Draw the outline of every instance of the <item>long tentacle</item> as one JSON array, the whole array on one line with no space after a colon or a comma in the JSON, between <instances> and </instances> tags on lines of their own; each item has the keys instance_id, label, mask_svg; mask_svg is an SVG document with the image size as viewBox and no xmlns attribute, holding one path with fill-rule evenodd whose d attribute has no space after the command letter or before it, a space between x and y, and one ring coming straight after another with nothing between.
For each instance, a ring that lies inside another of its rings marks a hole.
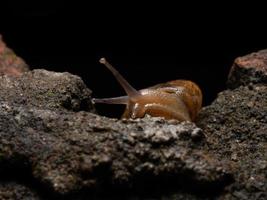
<instances>
[{"instance_id":1,"label":"long tentacle","mask_svg":"<svg viewBox=\"0 0 267 200\"><path fill-rule=\"evenodd\" d=\"M136 97L141 95L139 91L138 91L130 85L126 79L124 79L124 77L109 63L105 58L101 58L99 62L102 64L103 64L112 72L114 76L120 84L122 86L129 97L130 99L134 99Z\"/></svg>"}]
</instances>

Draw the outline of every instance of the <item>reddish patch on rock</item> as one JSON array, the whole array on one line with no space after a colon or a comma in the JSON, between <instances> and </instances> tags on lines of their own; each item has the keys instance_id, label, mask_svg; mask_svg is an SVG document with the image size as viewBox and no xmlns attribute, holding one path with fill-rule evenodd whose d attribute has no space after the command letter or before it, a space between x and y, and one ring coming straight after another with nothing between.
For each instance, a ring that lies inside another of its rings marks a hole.
<instances>
[{"instance_id":1,"label":"reddish patch on rock","mask_svg":"<svg viewBox=\"0 0 267 200\"><path fill-rule=\"evenodd\" d=\"M229 74L227 83L229 88L235 88L242 85L249 85L251 82L252 84L259 83L267 83L267 49L263 50L240 57L236 58L232 67Z\"/></svg>"},{"instance_id":2,"label":"reddish patch on rock","mask_svg":"<svg viewBox=\"0 0 267 200\"><path fill-rule=\"evenodd\" d=\"M254 53L249 54L245 56L237 58L235 61L235 65L236 64L239 66L246 68L253 68L257 70L260 70L266 73L267 73L267 50L261 50L261 51Z\"/></svg>"},{"instance_id":3,"label":"reddish patch on rock","mask_svg":"<svg viewBox=\"0 0 267 200\"><path fill-rule=\"evenodd\" d=\"M19 57L9 48L6 45L2 40L1 34L0 36L0 75L8 75L17 77L21 75L24 72L29 71L29 67L28 66L24 61L23 59Z\"/></svg>"}]
</instances>

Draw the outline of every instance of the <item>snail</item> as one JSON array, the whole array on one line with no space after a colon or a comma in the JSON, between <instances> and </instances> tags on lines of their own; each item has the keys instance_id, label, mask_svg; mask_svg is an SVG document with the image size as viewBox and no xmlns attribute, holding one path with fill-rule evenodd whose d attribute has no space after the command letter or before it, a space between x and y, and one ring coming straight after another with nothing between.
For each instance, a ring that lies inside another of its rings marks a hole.
<instances>
[{"instance_id":1,"label":"snail","mask_svg":"<svg viewBox=\"0 0 267 200\"><path fill-rule=\"evenodd\" d=\"M104 65L112 72L114 76L123 88L127 94L127 96L124 96L112 98L104 98L100 99L96 98L93 99L93 103L118 104L125 104L126 108L121 118L142 118L147 114L153 117L162 117L166 119L175 119L181 121L194 121L202 105L202 93L199 87L194 82L187 80L175 80L160 84L144 89L138 91L129 84L124 78L105 58L101 58L99 62Z\"/></svg>"}]
</instances>

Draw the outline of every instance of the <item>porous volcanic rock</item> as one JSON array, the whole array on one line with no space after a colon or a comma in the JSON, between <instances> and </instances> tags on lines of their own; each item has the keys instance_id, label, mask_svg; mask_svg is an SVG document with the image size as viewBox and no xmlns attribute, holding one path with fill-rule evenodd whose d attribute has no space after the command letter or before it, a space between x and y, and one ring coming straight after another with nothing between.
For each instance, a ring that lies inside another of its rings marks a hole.
<instances>
[{"instance_id":1,"label":"porous volcanic rock","mask_svg":"<svg viewBox=\"0 0 267 200\"><path fill-rule=\"evenodd\" d=\"M94 114L94 109L91 100L91 92L79 77L68 73L59 73L42 70L35 70L23 73L19 66L23 66L23 60L13 61L9 55L13 55L14 60L19 59L0 40L0 73L7 74L0 76L0 199L104 199L151 199L164 199L168 200L189 199L203 200L208 199L267 199L266 173L267 169L267 115L266 54L266 50L237 59L229 75L228 85L233 90L226 90L220 93L215 101L209 106L203 108L196 123L186 122L180 123L174 120L165 121L161 118L153 118L148 116L142 119L130 120L111 119Z\"/></svg>"},{"instance_id":2,"label":"porous volcanic rock","mask_svg":"<svg viewBox=\"0 0 267 200\"><path fill-rule=\"evenodd\" d=\"M24 73L21 77L4 76L0 76L0 102L9 102L9 105L25 105L47 109L64 109L76 111L82 110L91 111L95 111L91 102L91 91L84 83L80 77L71 74L66 72L64 73L59 73L43 70L35 70Z\"/></svg>"},{"instance_id":3,"label":"porous volcanic rock","mask_svg":"<svg viewBox=\"0 0 267 200\"><path fill-rule=\"evenodd\" d=\"M234 176L235 181L227 189L227 194L220 199L267 199L267 180L266 176L267 168L267 85L251 85L249 86L242 86L232 90L227 90L220 93L215 101L211 105L206 107L201 111L197 125L202 128L206 136L208 149L209 153L213 153L214 155L218 155L221 159L225 159L231 161L235 171Z\"/></svg>"},{"instance_id":4,"label":"porous volcanic rock","mask_svg":"<svg viewBox=\"0 0 267 200\"><path fill-rule=\"evenodd\" d=\"M55 111L23 106L18 107L12 106L3 101L0 105L0 150L2 160L6 161L11 160L18 165L26 163L32 170L33 176L41 182L46 184L58 193L65 194L85 188L94 189L100 189L104 186L115 187L122 186L128 188L141 186L146 186L146 181L153 183L151 179L156 183L167 182L169 176L172 180L176 178L196 183L200 187L202 183L208 187L214 184L222 184L229 178L230 170L225 162L218 161L202 149L205 145L205 137L201 130L192 123L184 122L179 124L175 121L167 122L158 118L148 118L137 120L128 120L122 121L110 119L86 112Z\"/></svg>"},{"instance_id":5,"label":"porous volcanic rock","mask_svg":"<svg viewBox=\"0 0 267 200\"><path fill-rule=\"evenodd\" d=\"M236 88L243 85L243 86L246 85L259 83L263 83L267 84L267 49L259 51L240 57L236 58L232 67L229 74L227 84L229 88Z\"/></svg>"}]
</instances>

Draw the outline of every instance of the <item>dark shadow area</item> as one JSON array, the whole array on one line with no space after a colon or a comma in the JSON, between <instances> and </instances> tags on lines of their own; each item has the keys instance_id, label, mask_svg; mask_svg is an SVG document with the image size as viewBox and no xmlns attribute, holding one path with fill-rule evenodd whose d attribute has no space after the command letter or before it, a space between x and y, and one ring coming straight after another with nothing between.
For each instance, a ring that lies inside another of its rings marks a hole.
<instances>
[{"instance_id":1,"label":"dark shadow area","mask_svg":"<svg viewBox=\"0 0 267 200\"><path fill-rule=\"evenodd\" d=\"M34 178L32 174L32 170L26 158L20 156L16 156L16 159L11 158L7 160L1 160L0 164L1 166L0 172L1 182L3 184L13 183L20 184L27 187L31 191L37 194L42 199L47 200L45 199L61 198L60 196L55 194L52 190L53 189L49 187L45 184L41 183Z\"/></svg>"},{"instance_id":2,"label":"dark shadow area","mask_svg":"<svg viewBox=\"0 0 267 200\"><path fill-rule=\"evenodd\" d=\"M32 171L28 162L25 158L16 155L16 159L11 158L7 161L3 160L0 162L1 166L0 173L1 183L9 183L14 182L25 186L38 195L42 199L68 199L66 200L77 199L81 200L90 198L91 199L135 199L133 198L143 199L160 198L163 196L167 196L178 193L184 195L190 195L202 198L213 198L220 195L226 185L230 184L234 181L232 176L227 175L223 179L212 182L203 182L192 179L193 176L192 171L178 175L170 175L166 174L165 176L157 177L151 176L149 173L145 174L136 175L134 180L132 180L132 184L130 188L128 184L118 184L112 185L110 181L111 180L103 179L103 183L94 189L86 189L80 190L64 195L60 195L55 193L52 188L48 187L48 185L41 183L32 175Z\"/></svg>"},{"instance_id":3,"label":"dark shadow area","mask_svg":"<svg viewBox=\"0 0 267 200\"><path fill-rule=\"evenodd\" d=\"M148 174L140 174L140 176L135 176L135 180L133 180L132 184L129 188L129 184L119 184L113 185L108 181L103 183L100 187L93 190L84 189L62 197L64 199L86 199L89 197L93 199L156 199L160 199L163 197L167 197L176 194L198 198L214 198L220 195L224 190L225 186L229 185L234 181L232 176L228 175L221 179L213 182L207 182L197 181L192 179L192 172L189 172L178 175L168 175L159 177L155 177Z\"/></svg>"}]
</instances>

